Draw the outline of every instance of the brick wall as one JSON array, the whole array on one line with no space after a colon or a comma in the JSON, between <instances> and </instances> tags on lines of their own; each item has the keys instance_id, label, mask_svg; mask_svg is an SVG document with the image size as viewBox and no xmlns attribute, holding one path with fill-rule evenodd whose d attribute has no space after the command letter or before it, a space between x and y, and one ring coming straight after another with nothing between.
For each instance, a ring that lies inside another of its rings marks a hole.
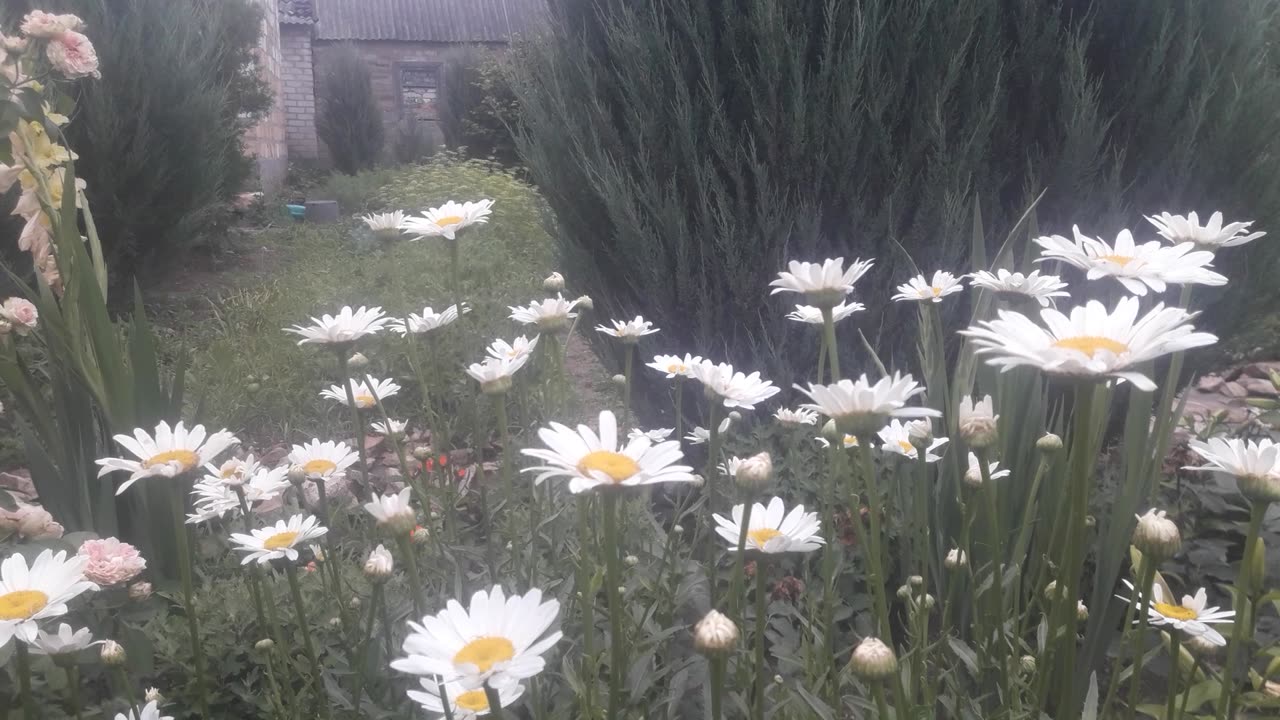
<instances>
[{"instance_id":1,"label":"brick wall","mask_svg":"<svg viewBox=\"0 0 1280 720\"><path fill-rule=\"evenodd\" d=\"M294 159L313 160L320 158L320 148L315 129L315 83L312 50L312 25L283 24L279 26L282 63L281 71L283 91L278 97L278 104L283 110L289 156Z\"/></svg>"},{"instance_id":2,"label":"brick wall","mask_svg":"<svg viewBox=\"0 0 1280 720\"><path fill-rule=\"evenodd\" d=\"M285 116L282 105L277 101L259 123L246 133L245 144L250 154L255 158L259 183L263 191L269 194L276 192L283 182L287 167L288 157L285 139ZM276 15L276 0L253 0L263 8L264 18L262 33L256 54L260 74L275 98L279 98L282 90L280 33Z\"/></svg>"}]
</instances>

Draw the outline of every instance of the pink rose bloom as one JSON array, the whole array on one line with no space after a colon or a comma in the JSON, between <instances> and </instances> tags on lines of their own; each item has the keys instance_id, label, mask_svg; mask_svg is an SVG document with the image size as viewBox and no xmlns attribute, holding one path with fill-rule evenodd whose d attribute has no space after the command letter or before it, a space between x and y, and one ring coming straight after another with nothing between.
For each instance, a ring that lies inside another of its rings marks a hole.
<instances>
[{"instance_id":1,"label":"pink rose bloom","mask_svg":"<svg viewBox=\"0 0 1280 720\"><path fill-rule=\"evenodd\" d=\"M72 14L54 14L39 10L34 10L25 16L20 26L21 33L33 38L52 38L65 32L78 30L84 27L83 20Z\"/></svg>"},{"instance_id":2,"label":"pink rose bloom","mask_svg":"<svg viewBox=\"0 0 1280 720\"><path fill-rule=\"evenodd\" d=\"M103 586L125 583L140 574L146 568L146 561L134 546L122 542L115 538L87 540L79 548L77 555L88 559L84 572L85 577L91 581Z\"/></svg>"},{"instance_id":3,"label":"pink rose bloom","mask_svg":"<svg viewBox=\"0 0 1280 720\"><path fill-rule=\"evenodd\" d=\"M46 49L46 56L54 68L70 79L90 76L100 77L96 52L90 40L82 34L74 31L66 31L50 39Z\"/></svg>"},{"instance_id":4,"label":"pink rose bloom","mask_svg":"<svg viewBox=\"0 0 1280 720\"><path fill-rule=\"evenodd\" d=\"M0 314L16 328L19 333L24 333L36 327L38 323L38 312L34 304L24 298L16 297L9 297L0 306Z\"/></svg>"}]
</instances>

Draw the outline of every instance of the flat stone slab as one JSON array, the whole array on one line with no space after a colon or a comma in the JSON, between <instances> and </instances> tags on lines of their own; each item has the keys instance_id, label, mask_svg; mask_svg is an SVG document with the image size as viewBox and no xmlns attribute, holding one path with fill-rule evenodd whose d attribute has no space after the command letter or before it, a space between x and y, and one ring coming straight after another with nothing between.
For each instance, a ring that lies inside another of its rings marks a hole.
<instances>
[{"instance_id":1,"label":"flat stone slab","mask_svg":"<svg viewBox=\"0 0 1280 720\"><path fill-rule=\"evenodd\" d=\"M316 223L321 224L336 223L339 219L339 208L337 202L332 200L308 200L305 204L305 221L309 223Z\"/></svg>"}]
</instances>

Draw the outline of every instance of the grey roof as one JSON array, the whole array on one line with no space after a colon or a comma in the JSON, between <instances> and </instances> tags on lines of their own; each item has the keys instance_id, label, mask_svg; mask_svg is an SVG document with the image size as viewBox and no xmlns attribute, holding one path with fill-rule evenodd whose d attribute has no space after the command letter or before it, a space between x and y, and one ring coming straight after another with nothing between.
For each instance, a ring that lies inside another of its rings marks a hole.
<instances>
[{"instance_id":1,"label":"grey roof","mask_svg":"<svg viewBox=\"0 0 1280 720\"><path fill-rule=\"evenodd\" d=\"M279 0L278 7L280 22L284 24L313 24L315 20L313 5L313 0Z\"/></svg>"},{"instance_id":2,"label":"grey roof","mask_svg":"<svg viewBox=\"0 0 1280 720\"><path fill-rule=\"evenodd\" d=\"M310 0L316 20L315 38L319 40L381 40L447 42L505 42L539 22L546 15L546 0Z\"/></svg>"}]
</instances>

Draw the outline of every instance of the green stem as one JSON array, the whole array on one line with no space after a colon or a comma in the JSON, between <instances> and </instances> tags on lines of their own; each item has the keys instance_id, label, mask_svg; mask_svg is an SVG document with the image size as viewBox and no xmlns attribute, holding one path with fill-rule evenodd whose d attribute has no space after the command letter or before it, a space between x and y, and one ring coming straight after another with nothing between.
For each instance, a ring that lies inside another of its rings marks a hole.
<instances>
[{"instance_id":1,"label":"green stem","mask_svg":"<svg viewBox=\"0 0 1280 720\"><path fill-rule=\"evenodd\" d=\"M335 348L339 366L339 378L344 387L348 405L352 419L362 474L361 484L367 489L369 476L369 468L366 451L364 426L359 409L356 403L349 370L349 358L347 354L351 347L344 345L340 345Z\"/></svg>"},{"instance_id":2,"label":"green stem","mask_svg":"<svg viewBox=\"0 0 1280 720\"><path fill-rule=\"evenodd\" d=\"M678 374L675 379L674 391L675 395L674 406L675 417L674 422L674 440L681 441L683 437L683 421L682 408L684 391L683 386L684 376Z\"/></svg>"},{"instance_id":3,"label":"green stem","mask_svg":"<svg viewBox=\"0 0 1280 720\"><path fill-rule=\"evenodd\" d=\"M31 687L31 673L29 653L26 643L22 640L15 638L14 642L19 681L21 700L23 708L24 719L36 720L39 716Z\"/></svg>"},{"instance_id":4,"label":"green stem","mask_svg":"<svg viewBox=\"0 0 1280 720\"><path fill-rule=\"evenodd\" d=\"M831 379L832 383L839 382L841 375L832 306L824 305L821 309L823 320L824 343L826 347L829 359Z\"/></svg>"},{"instance_id":5,"label":"green stem","mask_svg":"<svg viewBox=\"0 0 1280 720\"><path fill-rule=\"evenodd\" d=\"M1181 638L1178 630L1174 629L1170 631L1170 673L1168 681L1165 716L1163 720L1175 720L1176 703L1178 696L1177 688L1180 670Z\"/></svg>"},{"instance_id":6,"label":"green stem","mask_svg":"<svg viewBox=\"0 0 1280 720\"><path fill-rule=\"evenodd\" d=\"M917 574L927 581L930 577L930 564L929 559L933 554L930 542L929 511L928 504L929 482L929 465L927 459L927 453L922 450L917 450L917 471L914 491L913 514L917 537Z\"/></svg>"},{"instance_id":7,"label":"green stem","mask_svg":"<svg viewBox=\"0 0 1280 720\"><path fill-rule=\"evenodd\" d=\"M513 501L513 480L511 474L512 470L510 432L506 404L506 394L502 393L492 396L494 404L499 433L502 442L501 465L501 481L504 496L509 504Z\"/></svg>"},{"instance_id":8,"label":"green stem","mask_svg":"<svg viewBox=\"0 0 1280 720\"><path fill-rule=\"evenodd\" d=\"M406 482L412 489L427 518L429 519L431 507L429 496L416 477L411 471L403 442L403 436L391 432L392 421L381 398L373 390L373 379L367 372L364 377L366 383L369 387L380 415L388 432L386 437L397 457L399 468Z\"/></svg>"},{"instance_id":9,"label":"green stem","mask_svg":"<svg viewBox=\"0 0 1280 720\"><path fill-rule=\"evenodd\" d=\"M624 372L623 411L622 422L619 427L619 433L625 432L629 426L631 407L632 374L635 350L635 344L624 340Z\"/></svg>"},{"instance_id":10,"label":"green stem","mask_svg":"<svg viewBox=\"0 0 1280 720\"><path fill-rule=\"evenodd\" d=\"M1196 683L1196 676L1201 672L1201 660L1199 656L1195 656L1192 669L1186 685L1185 691L1183 692L1177 717L1185 716L1191 692Z\"/></svg>"},{"instance_id":11,"label":"green stem","mask_svg":"<svg viewBox=\"0 0 1280 720\"><path fill-rule=\"evenodd\" d=\"M1141 675L1145 659L1145 636L1148 624L1148 609L1152 586L1156 572L1155 564L1144 555L1140 563L1140 584L1134 591L1135 598L1140 598L1138 620L1138 625L1133 634L1132 645L1133 664L1131 670L1129 690L1129 717L1135 717L1141 681Z\"/></svg>"},{"instance_id":12,"label":"green stem","mask_svg":"<svg viewBox=\"0 0 1280 720\"><path fill-rule=\"evenodd\" d=\"M606 490L601 496L604 519L604 551L606 555L606 581L610 620L610 648L611 654L609 680L608 719L613 720L624 720L624 705L622 694L623 677L626 671L626 641L623 634L623 615L624 611L620 590L621 580L618 534L617 528L618 522L617 513L618 493Z\"/></svg>"},{"instance_id":13,"label":"green stem","mask_svg":"<svg viewBox=\"0 0 1280 720\"><path fill-rule=\"evenodd\" d=\"M397 533L396 541L406 567L416 617L421 618L425 613L426 605L423 586L420 575L412 541L408 533Z\"/></svg>"},{"instance_id":14,"label":"green stem","mask_svg":"<svg viewBox=\"0 0 1280 720\"><path fill-rule=\"evenodd\" d=\"M361 716L361 707L363 690L367 683L368 649L372 642L374 625L379 606L382 601L383 583L377 582L372 585L370 600L370 605L358 655L357 677L355 690L352 696L357 717Z\"/></svg>"},{"instance_id":15,"label":"green stem","mask_svg":"<svg viewBox=\"0 0 1280 720\"><path fill-rule=\"evenodd\" d=\"M828 353L826 335L824 330L820 337L818 353L817 374L816 384L823 384L824 378L827 355Z\"/></svg>"},{"instance_id":16,"label":"green stem","mask_svg":"<svg viewBox=\"0 0 1280 720\"><path fill-rule=\"evenodd\" d=\"M718 654L709 659L710 667L710 720L722 720L722 699L725 680L725 668L726 660L722 655Z\"/></svg>"},{"instance_id":17,"label":"green stem","mask_svg":"<svg viewBox=\"0 0 1280 720\"><path fill-rule=\"evenodd\" d=\"M767 598L766 571L766 558L762 553L756 561L755 633L755 670L754 699L752 706L754 720L765 720L765 690L767 679L765 661Z\"/></svg>"},{"instance_id":18,"label":"green stem","mask_svg":"<svg viewBox=\"0 0 1280 720\"><path fill-rule=\"evenodd\" d=\"M1217 711L1217 720L1225 720L1234 704L1238 688L1234 675L1238 658L1244 651L1247 659L1247 649L1253 634L1252 589L1254 585L1253 571L1260 542L1260 530L1267 510L1268 504L1254 502L1251 506L1251 512L1239 577L1239 583L1236 594L1236 621L1233 625L1231 641L1227 649L1227 657Z\"/></svg>"},{"instance_id":19,"label":"green stem","mask_svg":"<svg viewBox=\"0 0 1280 720\"><path fill-rule=\"evenodd\" d=\"M878 716L878 720L887 720L892 717L886 700L882 681L875 680L870 682L870 689L877 708Z\"/></svg>"},{"instance_id":20,"label":"green stem","mask_svg":"<svg viewBox=\"0 0 1280 720\"><path fill-rule=\"evenodd\" d=\"M991 599L989 603L991 610L990 630L994 630L994 636L988 638L994 645L994 653L996 665L1000 670L1000 677L1004 699L1008 700L1011 692L1005 658L1005 615L1004 611L1003 564L1004 555L1003 540L1003 532L1000 521L998 491L991 477L989 463L990 454L987 448L976 450L987 507L987 512L990 516L988 522L990 529L990 557L992 572Z\"/></svg>"},{"instance_id":21,"label":"green stem","mask_svg":"<svg viewBox=\"0 0 1280 720\"><path fill-rule=\"evenodd\" d=\"M579 550L578 576L575 584L581 599L581 618L583 637L583 656L580 677L594 677L595 649L594 594L592 587L594 560L590 551L593 546L590 537L590 518L589 495L579 495L577 503ZM589 719L595 717L594 698L594 683L587 685L587 691L582 697L584 717Z\"/></svg>"},{"instance_id":22,"label":"green stem","mask_svg":"<svg viewBox=\"0 0 1280 720\"><path fill-rule=\"evenodd\" d=\"M276 607L276 603L270 599L270 584L263 582L261 586L262 594L267 615L271 634L274 645L273 652L280 653L285 663L285 671L291 672L288 653L283 640L282 627ZM284 687L291 707L297 706L296 694L292 682L285 682ZM254 564L253 572L259 579L263 579L261 565Z\"/></svg>"},{"instance_id":23,"label":"green stem","mask_svg":"<svg viewBox=\"0 0 1280 720\"><path fill-rule=\"evenodd\" d=\"M743 490L743 511L739 536L736 546L737 553L734 559L734 568L731 580L731 587L729 600L730 616L734 618L736 622L742 622L743 618L740 613L740 603L743 593L743 580L745 576L745 566L746 558L745 548L749 530L749 525L753 508L751 492ZM760 566L757 562L757 571Z\"/></svg>"},{"instance_id":24,"label":"green stem","mask_svg":"<svg viewBox=\"0 0 1280 720\"><path fill-rule=\"evenodd\" d=\"M1138 567L1136 576L1141 586L1135 588L1127 605L1121 633L1128 633L1132 625L1139 602L1140 593L1146 592L1154 576L1154 567L1147 556L1143 555ZM1099 717L1108 717L1108 710L1119 688L1121 671L1121 664L1123 653L1118 652L1112 666L1111 677L1107 693L1099 710ZM1141 653L1141 645L1135 644L1135 653Z\"/></svg>"},{"instance_id":25,"label":"green stem","mask_svg":"<svg viewBox=\"0 0 1280 720\"><path fill-rule=\"evenodd\" d=\"M80 689L80 680L78 667L73 659L65 667L69 698L75 720L81 720L83 706Z\"/></svg>"},{"instance_id":26,"label":"green stem","mask_svg":"<svg viewBox=\"0 0 1280 720\"><path fill-rule=\"evenodd\" d=\"M274 648L263 654L266 675L270 689L271 696L270 700L273 707L279 713L278 717L284 718L285 713L280 685L275 674L274 666L272 655L276 651ZM289 708L293 709L292 703Z\"/></svg>"},{"instance_id":27,"label":"green stem","mask_svg":"<svg viewBox=\"0 0 1280 720\"><path fill-rule=\"evenodd\" d=\"M708 454L703 476L706 490L706 501L703 508L703 515L698 534L701 535L702 528L713 527L712 515L715 511L716 499L716 491L717 459L720 443L717 412L720 399L712 396L708 411ZM711 542L702 542L701 547L707 580L711 608L717 606L715 544Z\"/></svg>"},{"instance_id":28,"label":"green stem","mask_svg":"<svg viewBox=\"0 0 1280 720\"><path fill-rule=\"evenodd\" d=\"M488 716L494 720L504 720L505 716L502 706L499 692L486 682L484 686L484 691L488 702L489 714Z\"/></svg>"},{"instance_id":29,"label":"green stem","mask_svg":"<svg viewBox=\"0 0 1280 720\"><path fill-rule=\"evenodd\" d=\"M449 698L447 688L443 681L437 680L438 693L441 700L442 707L445 720L454 720L452 705Z\"/></svg>"},{"instance_id":30,"label":"green stem","mask_svg":"<svg viewBox=\"0 0 1280 720\"><path fill-rule=\"evenodd\" d=\"M206 672L206 661L200 637L199 622L195 604L189 540L185 523L184 482L170 484L169 491L172 505L176 551L178 557L184 608L193 655L196 674L197 692L197 700L203 717L210 717Z\"/></svg>"},{"instance_id":31,"label":"green stem","mask_svg":"<svg viewBox=\"0 0 1280 720\"><path fill-rule=\"evenodd\" d=\"M826 534L822 560L822 576L824 585L822 621L825 658L835 658L835 609L841 600L837 595L837 585L835 576L836 548L839 538L834 518L834 509L839 501L838 492L840 470L844 455L842 441L838 440L830 446L826 492L823 504L823 528ZM825 663L827 679L826 685L828 706L838 707L841 674L835 662ZM861 517L856 514L849 519L855 526L855 532L861 541Z\"/></svg>"},{"instance_id":32,"label":"green stem","mask_svg":"<svg viewBox=\"0 0 1280 720\"><path fill-rule=\"evenodd\" d=\"M879 490L870 448L866 446L860 446L857 450L861 460L863 481L868 504L870 526L865 548L869 566L869 582L872 587L878 623L876 635L891 643L892 633L889 618L889 609L885 591L885 578L883 570L881 542L882 534L881 528ZM856 507L856 493L854 507L851 508L851 520L857 528L860 522L860 508Z\"/></svg>"},{"instance_id":33,"label":"green stem","mask_svg":"<svg viewBox=\"0 0 1280 720\"><path fill-rule=\"evenodd\" d=\"M327 573L329 580L326 584L330 586L339 611L339 616L344 635L348 634L348 619L342 589L342 582L339 572L334 538L336 534L327 497L326 478L322 477L315 481L319 506L323 522L329 530L324 536L326 556L319 568L322 580Z\"/></svg>"},{"instance_id":34,"label":"green stem","mask_svg":"<svg viewBox=\"0 0 1280 720\"><path fill-rule=\"evenodd\" d=\"M136 713L140 711L140 707L134 687L123 664L117 664L112 667L112 671L116 681L120 686L132 711ZM27 715L34 720L35 715Z\"/></svg>"},{"instance_id":35,"label":"green stem","mask_svg":"<svg viewBox=\"0 0 1280 720\"><path fill-rule=\"evenodd\" d=\"M296 568L293 563L285 562L285 568L291 595L295 608L296 618L302 638L304 651L312 670L315 695L315 704L324 706L326 717L331 717L331 712L329 704L324 698L324 684L322 670L314 645L310 626L308 622L303 598L297 576Z\"/></svg>"}]
</instances>

